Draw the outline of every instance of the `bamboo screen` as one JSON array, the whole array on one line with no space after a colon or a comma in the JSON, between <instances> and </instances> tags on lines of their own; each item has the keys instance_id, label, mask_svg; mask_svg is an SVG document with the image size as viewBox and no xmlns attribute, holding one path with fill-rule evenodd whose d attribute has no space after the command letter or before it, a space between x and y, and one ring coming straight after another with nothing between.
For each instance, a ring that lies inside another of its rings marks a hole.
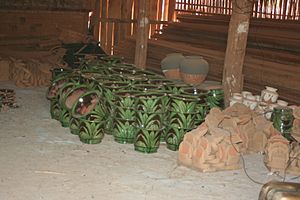
<instances>
[{"instance_id":1,"label":"bamboo screen","mask_svg":"<svg viewBox=\"0 0 300 200\"><path fill-rule=\"evenodd\" d=\"M255 0L253 7L253 17L259 18L282 19L286 19L299 20L300 12L300 0ZM176 0L176 10L178 14L194 14L198 15L211 14L221 14L230 15L232 11L232 0Z\"/></svg>"}]
</instances>

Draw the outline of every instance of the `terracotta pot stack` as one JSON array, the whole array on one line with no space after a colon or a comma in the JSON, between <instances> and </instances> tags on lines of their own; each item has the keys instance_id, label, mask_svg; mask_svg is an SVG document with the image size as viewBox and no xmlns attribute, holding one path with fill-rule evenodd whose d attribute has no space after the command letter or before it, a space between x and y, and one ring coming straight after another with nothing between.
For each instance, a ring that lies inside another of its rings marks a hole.
<instances>
[{"instance_id":1,"label":"terracotta pot stack","mask_svg":"<svg viewBox=\"0 0 300 200\"><path fill-rule=\"evenodd\" d=\"M14 90L10 89L0 89L0 110L6 110L10 107L18 107L16 103L16 95Z\"/></svg>"},{"instance_id":2,"label":"terracotta pot stack","mask_svg":"<svg viewBox=\"0 0 300 200\"><path fill-rule=\"evenodd\" d=\"M46 63L42 63L38 61L33 59L29 60L24 60L11 58L10 69L10 79L13 80L18 87L28 87L45 86L50 84L51 74L50 70L52 67L52 65Z\"/></svg>"}]
</instances>

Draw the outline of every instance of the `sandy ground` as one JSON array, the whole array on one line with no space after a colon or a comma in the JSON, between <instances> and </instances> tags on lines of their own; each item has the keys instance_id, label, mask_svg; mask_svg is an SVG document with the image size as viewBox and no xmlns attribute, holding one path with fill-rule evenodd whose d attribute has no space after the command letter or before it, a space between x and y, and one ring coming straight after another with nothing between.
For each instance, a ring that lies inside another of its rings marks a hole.
<instances>
[{"instance_id":1,"label":"sandy ground","mask_svg":"<svg viewBox=\"0 0 300 200\"><path fill-rule=\"evenodd\" d=\"M68 129L60 126L59 122L51 119L49 112L49 103L45 97L46 87L37 89L17 89L17 98L20 108L10 110L6 112L0 112L0 200L60 200L111 199L130 200L134 199L143 200L171 199L198 200L206 199L239 200L257 200L261 186L250 181L242 170L210 173L202 173L177 165L177 152L173 152L166 149L165 145L161 146L158 153L148 155L133 151L133 145L123 145L114 142L112 136L106 135L101 144L95 145L87 145L80 142L77 136L70 134ZM257 154L245 157L247 170L254 179L263 182L277 178L274 174L270 176L262 161L262 155ZM13 84L0 82L0 88L14 88Z\"/></svg>"}]
</instances>

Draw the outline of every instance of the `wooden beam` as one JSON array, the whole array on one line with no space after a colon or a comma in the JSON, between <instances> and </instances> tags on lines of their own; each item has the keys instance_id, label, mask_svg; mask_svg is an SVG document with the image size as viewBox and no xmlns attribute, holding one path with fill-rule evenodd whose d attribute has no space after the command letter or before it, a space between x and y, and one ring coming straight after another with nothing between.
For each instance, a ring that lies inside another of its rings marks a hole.
<instances>
[{"instance_id":1,"label":"wooden beam","mask_svg":"<svg viewBox=\"0 0 300 200\"><path fill-rule=\"evenodd\" d=\"M136 39L135 58L135 64L138 68L145 69L146 67L147 49L148 45L148 41L149 25L150 25L149 20L149 0L141 0L139 1L138 12L138 19L137 30Z\"/></svg>"},{"instance_id":2,"label":"wooden beam","mask_svg":"<svg viewBox=\"0 0 300 200\"><path fill-rule=\"evenodd\" d=\"M232 3L233 8L229 26L227 44L223 73L223 83L225 95L225 105L228 106L229 104L229 99L233 92L241 92L243 88L243 67L249 29L250 17L252 13L252 8L253 0L233 0Z\"/></svg>"},{"instance_id":3,"label":"wooden beam","mask_svg":"<svg viewBox=\"0 0 300 200\"><path fill-rule=\"evenodd\" d=\"M96 0L95 3L95 9L90 23L91 23L90 25L93 31L93 36L96 41L99 41L99 29L100 31L99 27L100 23L99 25L100 11L100 0Z\"/></svg>"},{"instance_id":4,"label":"wooden beam","mask_svg":"<svg viewBox=\"0 0 300 200\"><path fill-rule=\"evenodd\" d=\"M169 0L169 8L168 17L168 21L172 21L175 20L175 15L174 17L175 13L176 0Z\"/></svg>"},{"instance_id":5,"label":"wooden beam","mask_svg":"<svg viewBox=\"0 0 300 200\"><path fill-rule=\"evenodd\" d=\"M105 50L107 46L107 24L109 24L105 22L101 22L101 35L100 42L102 49L104 49ZM108 0L102 0L102 6L101 19L106 19L108 17L107 14Z\"/></svg>"}]
</instances>

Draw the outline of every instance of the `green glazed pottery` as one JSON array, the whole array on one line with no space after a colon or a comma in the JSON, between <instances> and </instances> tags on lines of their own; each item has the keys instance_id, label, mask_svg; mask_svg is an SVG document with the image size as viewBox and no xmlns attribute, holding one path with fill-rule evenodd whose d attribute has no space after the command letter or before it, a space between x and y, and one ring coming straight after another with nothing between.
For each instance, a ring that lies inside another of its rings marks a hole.
<instances>
[{"instance_id":1,"label":"green glazed pottery","mask_svg":"<svg viewBox=\"0 0 300 200\"><path fill-rule=\"evenodd\" d=\"M160 139L163 126L162 121L162 99L164 94L159 91L150 90L151 92L146 91L140 93L136 95L137 100L138 99L136 119L137 131L136 137L134 145L136 151L148 153L152 153L156 152L159 147Z\"/></svg>"},{"instance_id":2,"label":"green glazed pottery","mask_svg":"<svg viewBox=\"0 0 300 200\"><path fill-rule=\"evenodd\" d=\"M134 96L135 92L131 90L123 90L114 93L115 98L114 103L114 107L115 113L114 120L113 133L115 140L116 141L120 143L133 143L136 133L136 125L135 127L136 119L136 114L137 100Z\"/></svg>"},{"instance_id":3,"label":"green glazed pottery","mask_svg":"<svg viewBox=\"0 0 300 200\"><path fill-rule=\"evenodd\" d=\"M285 107L275 107L272 113L271 120L273 123L274 128L281 132L284 137L290 141L292 141L291 134L293 126L294 117L293 116L293 111L291 108Z\"/></svg>"},{"instance_id":4,"label":"green glazed pottery","mask_svg":"<svg viewBox=\"0 0 300 200\"><path fill-rule=\"evenodd\" d=\"M210 109L214 107L217 107L221 109L224 109L224 90L222 89L212 89L214 90L209 90L206 100L210 108Z\"/></svg>"},{"instance_id":5,"label":"green glazed pottery","mask_svg":"<svg viewBox=\"0 0 300 200\"><path fill-rule=\"evenodd\" d=\"M172 95L171 98L170 114L170 118L168 126L168 131L166 135L166 138L167 148L171 150L177 150L179 146L183 139L184 135L188 129L189 130L190 130L194 128L197 117L196 117L199 112L197 110L197 104L199 100L200 99L196 96L185 95L181 95L177 94L179 95Z\"/></svg>"},{"instance_id":6,"label":"green glazed pottery","mask_svg":"<svg viewBox=\"0 0 300 200\"><path fill-rule=\"evenodd\" d=\"M79 137L81 142L88 144L97 144L101 142L104 136L104 126L106 122L105 120L101 120L101 121L96 120L80 119L81 123L80 122Z\"/></svg>"}]
</instances>

